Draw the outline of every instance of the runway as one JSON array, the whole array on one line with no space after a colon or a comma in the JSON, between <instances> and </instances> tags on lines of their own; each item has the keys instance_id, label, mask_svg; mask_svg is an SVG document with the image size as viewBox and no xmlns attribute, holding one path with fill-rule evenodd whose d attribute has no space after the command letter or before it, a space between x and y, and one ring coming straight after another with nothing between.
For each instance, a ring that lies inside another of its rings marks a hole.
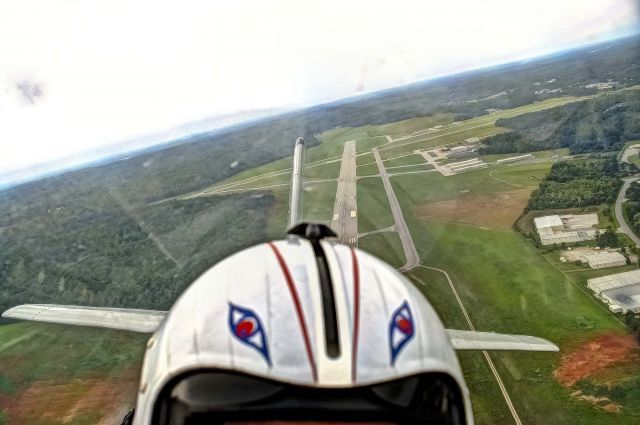
<instances>
[{"instance_id":1,"label":"runway","mask_svg":"<svg viewBox=\"0 0 640 425\"><path fill-rule=\"evenodd\" d=\"M331 223L331 227L338 235L338 240L343 243L355 246L357 242L357 208L356 185L356 156L355 141L349 141L345 143L343 153L332 219Z\"/></svg>"}]
</instances>

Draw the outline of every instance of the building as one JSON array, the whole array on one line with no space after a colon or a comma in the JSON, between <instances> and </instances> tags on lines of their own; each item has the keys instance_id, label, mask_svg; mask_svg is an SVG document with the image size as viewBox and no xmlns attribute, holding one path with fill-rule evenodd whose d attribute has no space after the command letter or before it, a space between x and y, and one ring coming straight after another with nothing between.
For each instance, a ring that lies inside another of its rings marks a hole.
<instances>
[{"instance_id":1,"label":"building","mask_svg":"<svg viewBox=\"0 0 640 425\"><path fill-rule=\"evenodd\" d=\"M548 245L564 243L573 243L582 241L595 239L596 229L593 227L598 224L598 218L596 213L591 214L573 215L554 215L534 218L534 223L539 236L540 240L543 245Z\"/></svg>"},{"instance_id":2,"label":"building","mask_svg":"<svg viewBox=\"0 0 640 425\"><path fill-rule=\"evenodd\" d=\"M447 155L448 158L461 158L473 156L477 154L477 146L462 145L458 145L450 148Z\"/></svg>"},{"instance_id":3,"label":"building","mask_svg":"<svg viewBox=\"0 0 640 425\"><path fill-rule=\"evenodd\" d=\"M601 277L588 280L588 286L594 293L598 297L608 304L610 310L614 312L626 313L627 311L631 311L635 313L640 313L640 269Z\"/></svg>"},{"instance_id":4,"label":"building","mask_svg":"<svg viewBox=\"0 0 640 425\"><path fill-rule=\"evenodd\" d=\"M535 157L531 154L524 154L526 155L522 155L500 159L496 161L499 164L514 162L523 160L528 159L534 159Z\"/></svg>"},{"instance_id":5,"label":"building","mask_svg":"<svg viewBox=\"0 0 640 425\"><path fill-rule=\"evenodd\" d=\"M608 290L626 287L640 284L640 270L633 270L626 272L620 273L589 279L587 283L588 288L592 290L596 295L600 296L601 293Z\"/></svg>"},{"instance_id":6,"label":"building","mask_svg":"<svg viewBox=\"0 0 640 425\"><path fill-rule=\"evenodd\" d=\"M450 148L450 152L452 153L456 153L465 152L470 149L468 148L470 147L463 145L459 145L461 146L454 146Z\"/></svg>"},{"instance_id":7,"label":"building","mask_svg":"<svg viewBox=\"0 0 640 425\"><path fill-rule=\"evenodd\" d=\"M442 168L446 168L449 174L456 174L464 172L471 171L488 167L488 164L478 158L474 158L474 159L452 163L442 166Z\"/></svg>"},{"instance_id":8,"label":"building","mask_svg":"<svg viewBox=\"0 0 640 425\"><path fill-rule=\"evenodd\" d=\"M616 251L608 252L607 251L598 253L586 255L580 258L582 261L588 265L593 269L597 269L610 267L621 266L626 265L627 258L619 252Z\"/></svg>"}]
</instances>

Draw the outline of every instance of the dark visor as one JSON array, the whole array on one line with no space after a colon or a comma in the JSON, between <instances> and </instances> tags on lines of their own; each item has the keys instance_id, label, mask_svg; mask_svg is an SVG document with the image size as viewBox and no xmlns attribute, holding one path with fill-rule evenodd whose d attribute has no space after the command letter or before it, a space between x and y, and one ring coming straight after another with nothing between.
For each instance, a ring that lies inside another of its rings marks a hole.
<instances>
[{"instance_id":1,"label":"dark visor","mask_svg":"<svg viewBox=\"0 0 640 425\"><path fill-rule=\"evenodd\" d=\"M164 425L181 425L239 423L300 423L385 423L408 424L419 423L455 425L465 424L464 404L459 387L453 379L447 375L438 373L418 375L375 385L343 389L325 389L291 385L235 373L212 371L203 371L178 377L168 384L161 393L155 405L153 424Z\"/></svg>"}]
</instances>

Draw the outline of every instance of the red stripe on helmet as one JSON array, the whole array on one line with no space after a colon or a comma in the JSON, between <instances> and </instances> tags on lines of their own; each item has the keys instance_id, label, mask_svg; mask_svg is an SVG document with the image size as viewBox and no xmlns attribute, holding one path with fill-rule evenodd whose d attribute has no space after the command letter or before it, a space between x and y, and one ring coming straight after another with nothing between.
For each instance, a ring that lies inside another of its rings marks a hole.
<instances>
[{"instance_id":1,"label":"red stripe on helmet","mask_svg":"<svg viewBox=\"0 0 640 425\"><path fill-rule=\"evenodd\" d=\"M281 269L285 277L292 299L294 303L304 341L308 359L311 369L314 382L317 382L318 378L317 368L312 351L306 324L300 301L294 283L292 276L282 255L276 246L273 242L268 242L269 245L273 251L277 259Z\"/></svg>"}]
</instances>

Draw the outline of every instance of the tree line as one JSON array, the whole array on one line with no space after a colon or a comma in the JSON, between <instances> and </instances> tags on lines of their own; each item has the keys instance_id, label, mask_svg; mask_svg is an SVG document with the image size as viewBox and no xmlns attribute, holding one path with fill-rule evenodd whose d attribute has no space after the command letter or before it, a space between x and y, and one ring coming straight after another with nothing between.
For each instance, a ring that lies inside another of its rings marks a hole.
<instances>
[{"instance_id":1,"label":"tree line","mask_svg":"<svg viewBox=\"0 0 640 425\"><path fill-rule=\"evenodd\" d=\"M613 203L623 183L619 175L622 171L615 157L610 157L604 160L562 161L554 163L549 173L541 183L538 189L532 191L527 208L531 210L574 208Z\"/></svg>"}]
</instances>

